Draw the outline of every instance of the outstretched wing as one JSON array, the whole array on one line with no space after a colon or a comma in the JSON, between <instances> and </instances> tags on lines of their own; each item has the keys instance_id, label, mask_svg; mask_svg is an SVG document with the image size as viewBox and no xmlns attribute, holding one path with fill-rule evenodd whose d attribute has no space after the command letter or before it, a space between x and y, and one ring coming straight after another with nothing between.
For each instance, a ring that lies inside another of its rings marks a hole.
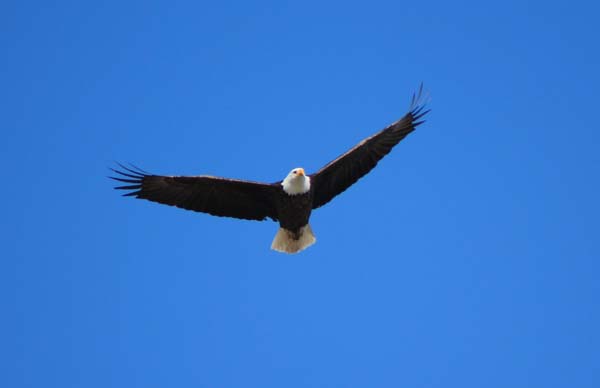
<instances>
[{"instance_id":1,"label":"outstretched wing","mask_svg":"<svg viewBox=\"0 0 600 388\"><path fill-rule=\"evenodd\" d=\"M425 120L419 120L430 110L426 110L423 101L423 88L421 84L418 94L413 96L409 112L402 118L376 134L365 139L347 152L325 166L315 174L311 175L311 181L314 186L313 210L322 206L344 191L375 167L380 160L391 151L393 147L397 144Z\"/></svg>"},{"instance_id":2,"label":"outstretched wing","mask_svg":"<svg viewBox=\"0 0 600 388\"><path fill-rule=\"evenodd\" d=\"M121 170L112 169L119 176L110 178L129 185L114 187L120 190L131 190L123 196L131 196L194 211L207 213L215 216L230 217L252 220L263 220L268 217L277 221L277 216L273 198L276 194L276 186L268 184L208 176L162 176L150 174L138 168L129 168L119 164Z\"/></svg>"}]
</instances>

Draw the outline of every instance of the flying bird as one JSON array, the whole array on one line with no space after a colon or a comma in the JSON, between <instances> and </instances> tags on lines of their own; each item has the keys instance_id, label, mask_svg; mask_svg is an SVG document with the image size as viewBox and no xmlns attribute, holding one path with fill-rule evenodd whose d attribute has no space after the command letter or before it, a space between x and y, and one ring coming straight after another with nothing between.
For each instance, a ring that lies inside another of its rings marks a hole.
<instances>
[{"instance_id":1,"label":"flying bird","mask_svg":"<svg viewBox=\"0 0 600 388\"><path fill-rule=\"evenodd\" d=\"M193 176L161 176L148 173L134 166L128 167L119 164L120 169L110 169L119 175L109 178L128 184L114 189L129 191L123 196L131 196L185 209L209 214L217 216L259 221L270 219L279 222L280 227L272 242L271 248L277 251L287 253L297 253L315 243L316 239L309 222L312 211L326 204L374 168L381 159L397 144L423 122L422 118L427 112L423 97L423 89L422 84L417 94L413 96L409 111L399 120L377 133L363 140L351 149L326 165L314 174L308 174L300 167L292 169L283 180L273 183L264 183L205 175Z\"/></svg>"}]
</instances>

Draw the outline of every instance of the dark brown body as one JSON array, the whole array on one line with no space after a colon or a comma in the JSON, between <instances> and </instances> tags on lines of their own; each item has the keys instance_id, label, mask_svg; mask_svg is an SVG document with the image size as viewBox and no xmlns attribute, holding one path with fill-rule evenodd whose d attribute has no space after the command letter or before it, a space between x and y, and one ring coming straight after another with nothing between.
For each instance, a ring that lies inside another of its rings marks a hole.
<instances>
[{"instance_id":1,"label":"dark brown body","mask_svg":"<svg viewBox=\"0 0 600 388\"><path fill-rule=\"evenodd\" d=\"M283 187L280 186L280 193L277 195L276 206L279 222L281 227L293 233L297 238L299 235L300 229L308 224L312 209L313 203L313 189L309 190L306 194L289 195L283 191Z\"/></svg>"}]
</instances>

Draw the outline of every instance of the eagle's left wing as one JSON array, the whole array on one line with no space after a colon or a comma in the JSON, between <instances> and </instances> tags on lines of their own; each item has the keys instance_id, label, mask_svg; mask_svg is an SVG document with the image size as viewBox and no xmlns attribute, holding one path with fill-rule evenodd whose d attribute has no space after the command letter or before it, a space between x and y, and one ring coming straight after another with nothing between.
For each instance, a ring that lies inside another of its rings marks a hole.
<instances>
[{"instance_id":1,"label":"eagle's left wing","mask_svg":"<svg viewBox=\"0 0 600 388\"><path fill-rule=\"evenodd\" d=\"M365 139L347 152L325 166L315 174L311 175L311 182L314 186L314 192L313 209L323 206L336 196L341 193L374 168L381 159L391 151L393 147L417 127L425 121L420 119L428 112L422 102L422 85L417 95L413 95L410 111L406 115L396 122L374 135Z\"/></svg>"}]
</instances>

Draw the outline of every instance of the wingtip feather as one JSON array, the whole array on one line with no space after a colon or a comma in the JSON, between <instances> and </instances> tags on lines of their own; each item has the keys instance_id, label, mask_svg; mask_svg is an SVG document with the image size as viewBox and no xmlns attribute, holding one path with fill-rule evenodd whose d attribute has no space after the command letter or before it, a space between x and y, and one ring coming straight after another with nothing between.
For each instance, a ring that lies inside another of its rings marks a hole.
<instances>
[{"instance_id":1,"label":"wingtip feather","mask_svg":"<svg viewBox=\"0 0 600 388\"><path fill-rule=\"evenodd\" d=\"M421 82L419 87L417 91L412 94L411 102L409 110L413 116L418 115L426 106L430 101L429 93L425 90L423 81ZM429 110L428 111L422 114L426 114Z\"/></svg>"},{"instance_id":2,"label":"wingtip feather","mask_svg":"<svg viewBox=\"0 0 600 388\"><path fill-rule=\"evenodd\" d=\"M131 184L133 185L129 185L116 186L114 189L121 190L136 190L134 191L123 194L123 196L137 196L141 191L142 185L144 178L153 175L132 164L128 167L121 163L115 162L118 168L108 167L111 171L119 175L115 176L107 176L111 179L119 182Z\"/></svg>"}]
</instances>

